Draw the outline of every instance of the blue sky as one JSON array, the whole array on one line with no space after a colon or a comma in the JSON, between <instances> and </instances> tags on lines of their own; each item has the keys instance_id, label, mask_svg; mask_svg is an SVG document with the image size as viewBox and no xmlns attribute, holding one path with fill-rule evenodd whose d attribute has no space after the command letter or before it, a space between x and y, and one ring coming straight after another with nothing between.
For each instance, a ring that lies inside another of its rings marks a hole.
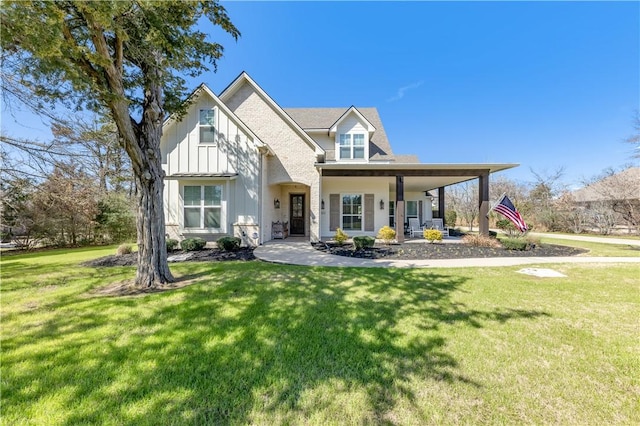
<instances>
[{"instance_id":1,"label":"blue sky","mask_svg":"<svg viewBox=\"0 0 640 426\"><path fill-rule=\"evenodd\" d=\"M422 162L517 162L521 167L503 174L519 181L533 181L530 167L539 172L565 166L565 182L574 185L608 167L617 167L631 161L631 147L621 141L633 133L632 117L640 105L640 3L633 2L223 2L231 18L242 34L237 43L217 29L211 37L225 46L225 56L218 62L218 69L189 82L193 88L205 81L217 94L244 70L283 107L377 106L395 153L403 154L416 153ZM3 119L5 130L19 132L15 124Z\"/></svg>"}]
</instances>

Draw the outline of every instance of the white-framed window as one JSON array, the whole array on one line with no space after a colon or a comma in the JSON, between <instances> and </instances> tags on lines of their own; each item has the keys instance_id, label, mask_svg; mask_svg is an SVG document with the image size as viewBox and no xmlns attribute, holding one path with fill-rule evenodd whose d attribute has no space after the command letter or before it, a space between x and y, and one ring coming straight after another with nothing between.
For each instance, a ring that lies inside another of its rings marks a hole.
<instances>
[{"instance_id":1,"label":"white-framed window","mask_svg":"<svg viewBox=\"0 0 640 426\"><path fill-rule=\"evenodd\" d=\"M361 231L363 223L363 198L362 194L344 194L342 197L342 230L352 230Z\"/></svg>"},{"instance_id":2,"label":"white-framed window","mask_svg":"<svg viewBox=\"0 0 640 426\"><path fill-rule=\"evenodd\" d=\"M361 133L345 133L339 135L339 159L365 159L365 135Z\"/></svg>"},{"instance_id":3,"label":"white-framed window","mask_svg":"<svg viewBox=\"0 0 640 426\"><path fill-rule=\"evenodd\" d=\"M201 109L199 112L199 143L215 143L215 109Z\"/></svg>"},{"instance_id":4,"label":"white-framed window","mask_svg":"<svg viewBox=\"0 0 640 426\"><path fill-rule=\"evenodd\" d=\"M405 219L407 223L410 218L419 218L418 211L418 201L406 201L406 217Z\"/></svg>"},{"instance_id":5,"label":"white-framed window","mask_svg":"<svg viewBox=\"0 0 640 426\"><path fill-rule=\"evenodd\" d=\"M223 185L195 185L193 186L184 186L183 198L184 200L184 228L211 229L222 229L222 205Z\"/></svg>"}]
</instances>

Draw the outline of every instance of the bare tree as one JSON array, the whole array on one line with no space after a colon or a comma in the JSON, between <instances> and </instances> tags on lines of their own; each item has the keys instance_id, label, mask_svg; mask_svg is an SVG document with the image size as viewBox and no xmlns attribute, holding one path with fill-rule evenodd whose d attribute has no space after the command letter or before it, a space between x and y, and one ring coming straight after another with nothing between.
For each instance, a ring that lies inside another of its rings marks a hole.
<instances>
[{"instance_id":1,"label":"bare tree","mask_svg":"<svg viewBox=\"0 0 640 426\"><path fill-rule=\"evenodd\" d=\"M629 144L633 145L633 149L632 158L640 158L640 111L636 109L633 121L633 134L623 140Z\"/></svg>"},{"instance_id":2,"label":"bare tree","mask_svg":"<svg viewBox=\"0 0 640 426\"><path fill-rule=\"evenodd\" d=\"M463 183L457 184L449 187L446 192L447 202L451 209L456 211L458 217L472 230L475 222L478 217L479 213L478 195L477 186L468 181Z\"/></svg>"},{"instance_id":3,"label":"bare tree","mask_svg":"<svg viewBox=\"0 0 640 426\"><path fill-rule=\"evenodd\" d=\"M592 211L592 216L597 223L596 226L601 229L611 227L610 222L623 223L632 231L638 232L640 228L640 167L628 167L622 170L610 168L606 170L600 175L590 180L585 182L585 187L575 192L576 201Z\"/></svg>"},{"instance_id":4,"label":"bare tree","mask_svg":"<svg viewBox=\"0 0 640 426\"><path fill-rule=\"evenodd\" d=\"M556 205L556 201L566 190L566 185L561 181L564 174L564 167L560 167L552 171L537 171L530 169L535 179L529 192L529 201L531 205L531 218L538 227L550 231L555 231L562 230L564 225L564 219L561 212Z\"/></svg>"}]
</instances>

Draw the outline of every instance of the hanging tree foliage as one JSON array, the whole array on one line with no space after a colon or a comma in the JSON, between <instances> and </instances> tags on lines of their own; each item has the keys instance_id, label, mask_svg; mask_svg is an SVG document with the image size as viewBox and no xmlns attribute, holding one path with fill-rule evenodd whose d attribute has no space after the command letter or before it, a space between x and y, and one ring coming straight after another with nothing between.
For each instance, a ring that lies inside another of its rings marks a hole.
<instances>
[{"instance_id":1,"label":"hanging tree foliage","mask_svg":"<svg viewBox=\"0 0 640 426\"><path fill-rule=\"evenodd\" d=\"M196 27L201 18L206 18L236 39L240 34L218 1L117 1L4 1L0 12L1 22L0 42L3 58L3 71L20 76L22 84L40 98L94 109L105 108L110 114L118 129L122 146L129 156L136 184L138 249L138 267L135 284L141 287L155 287L173 281L167 262L163 202L163 172L161 166L160 142L163 120L170 114L184 112L185 105L181 103L187 93L183 76L196 76L208 69L210 63L215 70L217 60L222 56L223 48L220 44L207 40L207 35Z\"/></svg>"}]
</instances>

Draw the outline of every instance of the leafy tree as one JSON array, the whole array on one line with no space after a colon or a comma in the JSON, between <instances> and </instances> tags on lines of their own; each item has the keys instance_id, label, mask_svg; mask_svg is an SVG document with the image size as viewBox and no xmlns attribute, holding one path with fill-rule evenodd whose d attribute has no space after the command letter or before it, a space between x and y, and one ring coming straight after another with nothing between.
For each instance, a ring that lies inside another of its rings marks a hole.
<instances>
[{"instance_id":1,"label":"leafy tree","mask_svg":"<svg viewBox=\"0 0 640 426\"><path fill-rule=\"evenodd\" d=\"M135 216L128 199L124 194L113 192L104 196L97 204L98 213L95 219L97 225L98 241L102 242L119 243L132 240L135 236L136 231Z\"/></svg>"},{"instance_id":2,"label":"leafy tree","mask_svg":"<svg viewBox=\"0 0 640 426\"><path fill-rule=\"evenodd\" d=\"M0 185L0 203L2 222L2 239L8 241L12 240L18 242L22 248L28 248L39 243L45 234L46 228L42 223L43 214L36 209L31 201L32 194L35 190L34 182L26 178L12 178L8 179L3 179Z\"/></svg>"},{"instance_id":3,"label":"leafy tree","mask_svg":"<svg viewBox=\"0 0 640 426\"><path fill-rule=\"evenodd\" d=\"M138 266L135 284L142 287L155 287L174 281L167 263L163 202L163 172L161 166L160 142L163 121L169 113L183 114L185 106L179 101L187 95L183 74L194 77L207 69L207 63L214 64L222 56L223 46L207 40L207 35L195 27L203 16L236 39L239 33L218 1L129 1L29 1L5 1L1 10L0 44L4 53L12 57L13 70L34 93L53 102L74 102L78 105L95 109L103 108L108 111L119 132L119 141L129 157L134 176L137 202Z\"/></svg>"}]
</instances>

